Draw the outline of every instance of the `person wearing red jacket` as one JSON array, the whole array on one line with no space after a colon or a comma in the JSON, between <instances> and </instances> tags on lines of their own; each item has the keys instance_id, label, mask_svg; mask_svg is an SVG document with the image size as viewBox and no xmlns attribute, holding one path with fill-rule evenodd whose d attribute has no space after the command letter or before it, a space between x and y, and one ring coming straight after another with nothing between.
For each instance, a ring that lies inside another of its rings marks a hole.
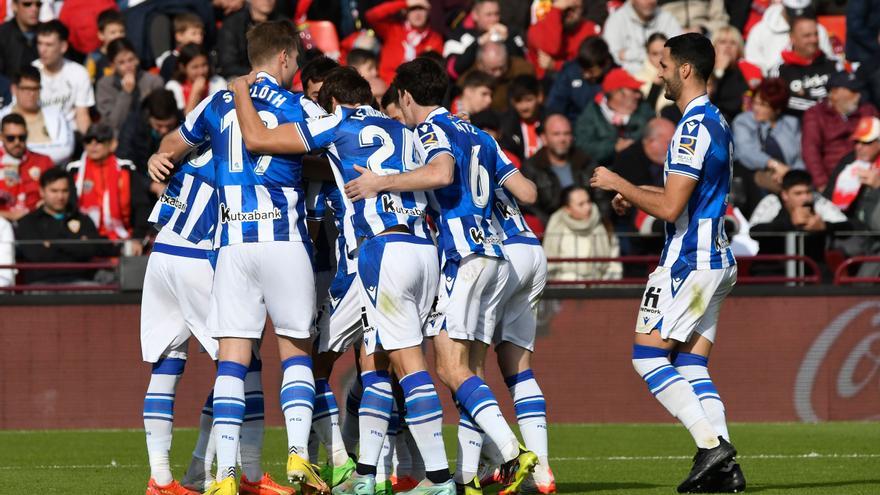
<instances>
[{"instance_id":1,"label":"person wearing red jacket","mask_svg":"<svg viewBox=\"0 0 880 495\"><path fill-rule=\"evenodd\" d=\"M25 120L21 115L13 113L3 117L0 127L3 143L0 152L0 169L2 173L0 180L0 216L14 222L36 208L40 200L40 192L39 179L43 172L53 167L51 159L44 155L28 151L26 145L28 132Z\"/></svg>"},{"instance_id":2,"label":"person wearing red jacket","mask_svg":"<svg viewBox=\"0 0 880 495\"><path fill-rule=\"evenodd\" d=\"M601 29L593 22L583 18L582 0L554 0L553 6L545 17L530 27L527 34L528 52L529 61L536 67L538 77L543 78L546 71L559 71L564 63L577 57L579 47L585 39L599 34Z\"/></svg>"},{"instance_id":3,"label":"person wearing red jacket","mask_svg":"<svg viewBox=\"0 0 880 495\"><path fill-rule=\"evenodd\" d=\"M443 52L443 38L428 26L428 15L431 4L426 0L393 0L376 6L366 12L365 17L383 43L382 49L380 54L379 75L386 83L390 84L394 78L395 70L399 65L415 59L417 55L430 51ZM405 22L401 23L396 17L401 10L406 10Z\"/></svg>"}]
</instances>

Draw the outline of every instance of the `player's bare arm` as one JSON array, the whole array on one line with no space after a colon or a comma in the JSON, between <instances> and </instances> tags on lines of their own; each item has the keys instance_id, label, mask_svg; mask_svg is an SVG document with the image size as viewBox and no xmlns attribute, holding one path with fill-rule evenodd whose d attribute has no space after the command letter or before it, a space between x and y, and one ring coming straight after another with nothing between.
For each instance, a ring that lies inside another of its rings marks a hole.
<instances>
[{"instance_id":1,"label":"player's bare arm","mask_svg":"<svg viewBox=\"0 0 880 495\"><path fill-rule=\"evenodd\" d=\"M673 222L680 216L697 184L694 180L678 174L669 174L664 188L650 189L634 185L605 167L597 167L591 179L591 186L610 191L615 191L621 195L623 199L650 215L668 222Z\"/></svg>"},{"instance_id":2,"label":"player's bare arm","mask_svg":"<svg viewBox=\"0 0 880 495\"><path fill-rule=\"evenodd\" d=\"M248 77L242 77L233 81L230 85L230 89L233 93L236 113L245 146L249 152L263 154L299 154L307 152L308 148L301 138L295 124L284 124L272 129L267 128L260 118L249 94Z\"/></svg>"},{"instance_id":3,"label":"player's bare arm","mask_svg":"<svg viewBox=\"0 0 880 495\"><path fill-rule=\"evenodd\" d=\"M503 183L503 187L513 195L519 203L526 205L531 205L535 203L537 199L537 189L535 184L518 171L509 176Z\"/></svg>"},{"instance_id":4,"label":"player's bare arm","mask_svg":"<svg viewBox=\"0 0 880 495\"><path fill-rule=\"evenodd\" d=\"M175 166L175 163L182 159L192 148L183 138L178 130L167 134L162 140L159 148L156 153L151 156L148 161L148 172L153 181L160 182L166 180L171 174Z\"/></svg>"},{"instance_id":5,"label":"player's bare arm","mask_svg":"<svg viewBox=\"0 0 880 495\"><path fill-rule=\"evenodd\" d=\"M345 187L345 193L353 201L375 197L382 191L397 192L403 192L431 190L446 186L452 183L454 179L454 158L450 155L445 153L437 156L426 165L415 170L400 174L386 175L378 175L366 168L358 166L354 167L361 175L357 178L347 183Z\"/></svg>"}]
</instances>

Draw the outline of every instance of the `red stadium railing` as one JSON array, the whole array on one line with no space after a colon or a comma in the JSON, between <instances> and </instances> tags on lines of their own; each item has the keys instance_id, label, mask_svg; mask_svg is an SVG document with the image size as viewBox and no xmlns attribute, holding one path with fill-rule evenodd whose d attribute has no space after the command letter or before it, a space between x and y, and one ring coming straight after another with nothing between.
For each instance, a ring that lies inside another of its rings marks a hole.
<instances>
[{"instance_id":1,"label":"red stadium railing","mask_svg":"<svg viewBox=\"0 0 880 495\"><path fill-rule=\"evenodd\" d=\"M75 282L71 283L47 284L17 284L0 288L0 292L55 292L86 291L90 292L99 291L117 291L121 288L118 283L108 284L99 284ZM36 270L115 270L118 266L114 260L108 261L51 263L53 262L25 262L12 264L0 265L0 269L13 269L21 271Z\"/></svg>"},{"instance_id":2,"label":"red stadium railing","mask_svg":"<svg viewBox=\"0 0 880 495\"><path fill-rule=\"evenodd\" d=\"M839 265L835 271L834 280L834 285L841 285L867 283L880 283L880 276L867 277L861 276L853 276L849 275L851 268L868 263L880 263L880 256L856 256L846 259Z\"/></svg>"}]
</instances>

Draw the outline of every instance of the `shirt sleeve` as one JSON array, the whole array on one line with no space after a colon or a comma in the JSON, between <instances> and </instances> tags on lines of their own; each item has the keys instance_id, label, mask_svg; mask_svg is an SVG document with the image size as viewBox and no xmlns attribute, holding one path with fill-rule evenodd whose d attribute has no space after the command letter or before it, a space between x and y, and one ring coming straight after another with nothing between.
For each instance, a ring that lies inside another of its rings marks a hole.
<instances>
[{"instance_id":1,"label":"shirt sleeve","mask_svg":"<svg viewBox=\"0 0 880 495\"><path fill-rule=\"evenodd\" d=\"M434 124L425 122L417 126L414 132L416 156L417 160L422 164L427 164L440 155L444 153L454 157L454 155L447 135L440 127Z\"/></svg>"},{"instance_id":2,"label":"shirt sleeve","mask_svg":"<svg viewBox=\"0 0 880 495\"><path fill-rule=\"evenodd\" d=\"M307 149L308 152L319 148L324 148L334 141L336 134L337 127L341 122L341 116L338 114L325 114L318 117L309 119L304 123L294 123L295 127Z\"/></svg>"},{"instance_id":3,"label":"shirt sleeve","mask_svg":"<svg viewBox=\"0 0 880 495\"><path fill-rule=\"evenodd\" d=\"M77 107L84 107L88 108L95 105L95 95L93 87L87 71L84 67L80 66L76 72L76 77L77 81L75 83L77 87L75 97L74 96L75 101L74 105Z\"/></svg>"},{"instance_id":4,"label":"shirt sleeve","mask_svg":"<svg viewBox=\"0 0 880 495\"><path fill-rule=\"evenodd\" d=\"M519 171L507 157L505 152L501 149L500 145L496 142L496 154L497 156L495 170L495 182L499 185L501 185L514 174Z\"/></svg>"},{"instance_id":5,"label":"shirt sleeve","mask_svg":"<svg viewBox=\"0 0 880 495\"><path fill-rule=\"evenodd\" d=\"M180 133L184 140L191 146L197 146L209 138L208 114L209 115L208 107L214 97L209 97L204 99L187 115L184 123L180 128Z\"/></svg>"},{"instance_id":6,"label":"shirt sleeve","mask_svg":"<svg viewBox=\"0 0 880 495\"><path fill-rule=\"evenodd\" d=\"M699 180L702 170L703 162L710 146L711 139L707 129L695 118L684 123L676 132L672 141L668 172L685 176L694 180Z\"/></svg>"}]
</instances>

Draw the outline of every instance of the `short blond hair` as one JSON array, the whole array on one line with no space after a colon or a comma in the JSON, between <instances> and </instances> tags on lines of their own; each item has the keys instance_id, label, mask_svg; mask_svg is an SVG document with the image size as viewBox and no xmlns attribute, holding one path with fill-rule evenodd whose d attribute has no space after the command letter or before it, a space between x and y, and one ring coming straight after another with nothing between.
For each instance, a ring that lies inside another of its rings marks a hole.
<instances>
[{"instance_id":1,"label":"short blond hair","mask_svg":"<svg viewBox=\"0 0 880 495\"><path fill-rule=\"evenodd\" d=\"M744 41L741 33L736 27L728 25L717 29L713 34L711 42L712 41L713 46L720 40L725 37L732 37L738 46L738 57L742 58L744 51Z\"/></svg>"}]
</instances>

